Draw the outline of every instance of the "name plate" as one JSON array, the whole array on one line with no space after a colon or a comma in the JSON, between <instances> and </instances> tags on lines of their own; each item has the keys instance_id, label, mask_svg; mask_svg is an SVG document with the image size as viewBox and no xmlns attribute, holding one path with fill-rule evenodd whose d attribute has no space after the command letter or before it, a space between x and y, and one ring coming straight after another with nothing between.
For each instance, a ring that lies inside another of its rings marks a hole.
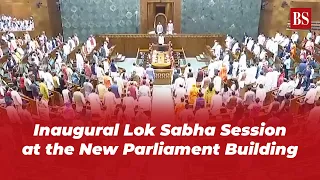
<instances>
[{"instance_id":1,"label":"name plate","mask_svg":"<svg viewBox=\"0 0 320 180\"><path fill-rule=\"evenodd\" d=\"M172 70L170 69L155 69L155 80L154 84L157 85L166 85L171 84Z\"/></svg>"},{"instance_id":2,"label":"name plate","mask_svg":"<svg viewBox=\"0 0 320 180\"><path fill-rule=\"evenodd\" d=\"M158 79L170 79L171 77L171 73L155 73L155 78Z\"/></svg>"}]
</instances>

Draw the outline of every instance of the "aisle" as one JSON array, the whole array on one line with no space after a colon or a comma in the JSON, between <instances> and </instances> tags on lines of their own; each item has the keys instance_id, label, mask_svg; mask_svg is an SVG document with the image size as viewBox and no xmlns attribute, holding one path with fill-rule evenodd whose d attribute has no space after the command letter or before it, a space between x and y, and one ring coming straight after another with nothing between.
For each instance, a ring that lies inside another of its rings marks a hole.
<instances>
[{"instance_id":1,"label":"aisle","mask_svg":"<svg viewBox=\"0 0 320 180\"><path fill-rule=\"evenodd\" d=\"M153 122L157 123L161 123L172 122L174 118L174 106L171 94L171 90L170 85L155 85L153 91L152 110L151 117Z\"/></svg>"}]
</instances>

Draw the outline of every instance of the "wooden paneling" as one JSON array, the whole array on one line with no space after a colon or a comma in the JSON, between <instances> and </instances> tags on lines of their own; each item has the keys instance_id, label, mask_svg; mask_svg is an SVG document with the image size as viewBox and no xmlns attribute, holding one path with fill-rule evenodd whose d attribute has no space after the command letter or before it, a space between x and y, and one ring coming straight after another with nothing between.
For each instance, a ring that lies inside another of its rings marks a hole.
<instances>
[{"instance_id":1,"label":"wooden paneling","mask_svg":"<svg viewBox=\"0 0 320 180\"><path fill-rule=\"evenodd\" d=\"M138 48L143 49L148 49L150 43L157 43L157 35L146 35L136 34L127 35L123 34L121 35L112 34L108 35L102 35L97 37L97 42L100 46L104 40L106 36L109 37L111 45L116 45L116 52L120 53L128 57L136 57L137 52ZM183 48L185 51L187 57L194 57L202 53L207 45L213 46L214 39L222 43L226 36L217 34L199 35L194 35L184 34L182 35L178 35L168 36L164 37L167 44L170 40L171 41L174 49L179 49Z\"/></svg>"},{"instance_id":2,"label":"wooden paneling","mask_svg":"<svg viewBox=\"0 0 320 180\"><path fill-rule=\"evenodd\" d=\"M259 32L265 34L269 36L274 36L277 30L278 31L289 35L293 34L291 30L287 30L287 24L289 16L290 11L290 7L299 7L303 6L310 7L310 6L306 6L306 4L311 2L315 2L315 4L311 6L313 8L312 12L320 12L320 6L319 8L320 0L300 0L286 1L289 5L283 8L281 6L284 1L282 0L267 0L268 4L265 9L266 10L261 10L261 15L260 19ZM313 17L313 21L319 21L320 16L314 13L312 16ZM301 35L301 37L305 35L308 31L298 31Z\"/></svg>"},{"instance_id":3,"label":"wooden paneling","mask_svg":"<svg viewBox=\"0 0 320 180\"><path fill-rule=\"evenodd\" d=\"M9 16L15 17L21 19L26 19L30 17L33 17L35 24L35 31L31 32L30 33L32 37L39 35L42 31L46 31L47 35L51 37L56 35L62 32L60 12L57 9L56 2L60 0L6 0L2 0L0 7L0 14L11 15ZM38 9L37 5L40 1L42 4Z\"/></svg>"},{"instance_id":4,"label":"wooden paneling","mask_svg":"<svg viewBox=\"0 0 320 180\"><path fill-rule=\"evenodd\" d=\"M148 18L148 2L163 2L161 3L169 2L173 3L174 8L173 13L174 11L173 18L174 19L169 19L167 20L172 20L174 25L175 33L181 33L181 9L182 3L181 5L181 0L140 0L140 33L144 33L142 34L149 33L147 32L151 30L149 29L148 28L148 22L151 21L149 16ZM154 19L154 17L150 17L153 19Z\"/></svg>"}]
</instances>

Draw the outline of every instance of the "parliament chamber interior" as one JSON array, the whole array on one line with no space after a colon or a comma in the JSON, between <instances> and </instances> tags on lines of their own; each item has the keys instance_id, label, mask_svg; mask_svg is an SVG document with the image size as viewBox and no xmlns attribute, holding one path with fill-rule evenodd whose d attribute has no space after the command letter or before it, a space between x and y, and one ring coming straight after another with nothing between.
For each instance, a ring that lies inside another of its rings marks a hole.
<instances>
[{"instance_id":1,"label":"parliament chamber interior","mask_svg":"<svg viewBox=\"0 0 320 180\"><path fill-rule=\"evenodd\" d=\"M0 63L0 114L11 119L19 119L18 123L52 123L58 119L75 119L81 123L81 118L108 119L107 123L122 122L148 122L161 111L165 112L161 118L166 122L184 123L189 122L197 122L205 125L230 122L241 123L242 119L251 119L254 125L273 118L273 123L290 125L296 128L307 121L309 117L320 111L320 83L319 79L320 45L320 1L296 0L289 2L277 0L248 0L243 4L233 0L228 1L200 0L120 0L114 1L44 0L40 1L6 0L0 4L0 32L1 36ZM290 29L290 8L297 7L312 8L312 22L310 30L298 30Z\"/></svg>"}]
</instances>

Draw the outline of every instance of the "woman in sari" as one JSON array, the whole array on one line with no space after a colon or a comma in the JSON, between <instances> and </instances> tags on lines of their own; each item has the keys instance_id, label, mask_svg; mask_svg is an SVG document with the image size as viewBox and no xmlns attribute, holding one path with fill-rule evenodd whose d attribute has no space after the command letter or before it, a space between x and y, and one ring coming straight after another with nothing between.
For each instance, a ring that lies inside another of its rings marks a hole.
<instances>
[{"instance_id":1,"label":"woman in sari","mask_svg":"<svg viewBox=\"0 0 320 180\"><path fill-rule=\"evenodd\" d=\"M189 104L194 104L196 100L196 99L198 96L199 92L199 88L196 87L196 84L193 84L190 90L189 97Z\"/></svg>"}]
</instances>

